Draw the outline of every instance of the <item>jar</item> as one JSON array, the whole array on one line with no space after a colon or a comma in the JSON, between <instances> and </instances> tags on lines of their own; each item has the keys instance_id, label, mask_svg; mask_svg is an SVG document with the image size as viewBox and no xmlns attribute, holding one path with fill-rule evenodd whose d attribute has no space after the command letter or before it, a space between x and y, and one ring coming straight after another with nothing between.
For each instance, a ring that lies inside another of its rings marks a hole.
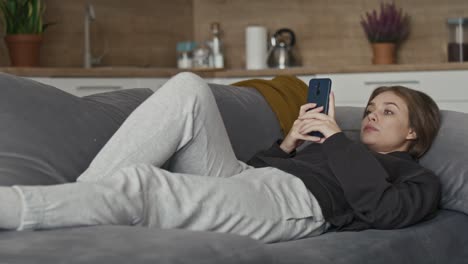
<instances>
[{"instance_id":1,"label":"jar","mask_svg":"<svg viewBox=\"0 0 468 264\"><path fill-rule=\"evenodd\" d=\"M193 67L196 68L206 68L210 67L210 48L204 43L203 43L193 50Z\"/></svg>"},{"instance_id":2,"label":"jar","mask_svg":"<svg viewBox=\"0 0 468 264\"><path fill-rule=\"evenodd\" d=\"M447 50L448 56L448 62L459 62L468 61L468 18L459 18L452 18L447 21L449 28L449 38Z\"/></svg>"},{"instance_id":3,"label":"jar","mask_svg":"<svg viewBox=\"0 0 468 264\"><path fill-rule=\"evenodd\" d=\"M176 47L177 53L177 67L180 69L187 69L192 68L193 64L193 58L192 52L195 46L195 42L178 42Z\"/></svg>"}]
</instances>

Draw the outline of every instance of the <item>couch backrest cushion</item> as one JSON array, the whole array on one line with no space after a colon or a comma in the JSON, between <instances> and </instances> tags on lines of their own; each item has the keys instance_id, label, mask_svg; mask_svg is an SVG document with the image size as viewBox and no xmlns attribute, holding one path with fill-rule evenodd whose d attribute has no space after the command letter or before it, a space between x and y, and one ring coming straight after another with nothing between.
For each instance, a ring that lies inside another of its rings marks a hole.
<instances>
[{"instance_id":1,"label":"couch backrest cushion","mask_svg":"<svg viewBox=\"0 0 468 264\"><path fill-rule=\"evenodd\" d=\"M93 95L80 98L53 87L27 79L7 74L0 74L0 125L0 185L24 184L22 185L53 184L74 181L87 167L97 153L118 128L128 115L145 99L154 92L149 89L130 89ZM246 161L258 151L267 148L276 139L282 136L276 117L262 96L255 89L213 84L209 84L216 99L235 153L240 160Z\"/></svg>"},{"instance_id":2,"label":"couch backrest cushion","mask_svg":"<svg viewBox=\"0 0 468 264\"><path fill-rule=\"evenodd\" d=\"M62 91L56 88L27 79L0 73L0 185L22 184L26 185L45 184L54 184L73 181L84 171L97 153L122 123L131 111L153 92L148 89L134 89L80 98Z\"/></svg>"},{"instance_id":3,"label":"couch backrest cushion","mask_svg":"<svg viewBox=\"0 0 468 264\"><path fill-rule=\"evenodd\" d=\"M439 178L442 185L442 194L441 207L445 209L450 209L468 214L468 118L468 114L453 111L441 110L442 120L441 128L431 148L420 160L420 164L434 172ZM360 123L362 114L364 109L359 107L337 107L337 121L345 133L350 137L357 140L359 139Z\"/></svg>"},{"instance_id":4,"label":"couch backrest cushion","mask_svg":"<svg viewBox=\"0 0 468 264\"><path fill-rule=\"evenodd\" d=\"M424 155L420 161L422 165L433 171L439 176L442 183L442 197L441 206L444 208L463 212L468 214L468 120L468 114L451 111L442 111L442 126L436 139L428 153Z\"/></svg>"},{"instance_id":5,"label":"couch backrest cushion","mask_svg":"<svg viewBox=\"0 0 468 264\"><path fill-rule=\"evenodd\" d=\"M250 159L254 154L271 146L274 141L282 137L282 133L277 119L274 113L262 96L258 91L252 88L239 87L216 84L210 84L210 87L215 97L232 145L234 152L239 160L246 161Z\"/></svg>"}]
</instances>

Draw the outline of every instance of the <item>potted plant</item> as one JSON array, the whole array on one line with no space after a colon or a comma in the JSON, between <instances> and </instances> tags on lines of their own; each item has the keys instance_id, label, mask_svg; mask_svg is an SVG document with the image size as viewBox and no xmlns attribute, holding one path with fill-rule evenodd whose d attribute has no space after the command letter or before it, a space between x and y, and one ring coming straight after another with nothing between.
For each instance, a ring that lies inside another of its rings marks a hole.
<instances>
[{"instance_id":1,"label":"potted plant","mask_svg":"<svg viewBox=\"0 0 468 264\"><path fill-rule=\"evenodd\" d=\"M39 57L40 47L42 40L42 34L49 24L43 23L43 17L45 9L45 6L41 0L0 0L0 9L2 13L5 30L5 39L9 52L12 66L19 66L28 67L39 66Z\"/></svg>"},{"instance_id":2,"label":"potted plant","mask_svg":"<svg viewBox=\"0 0 468 264\"><path fill-rule=\"evenodd\" d=\"M397 8L394 2L388 3L382 2L380 6L380 12L373 10L370 12L366 12L365 17L361 17L361 24L368 39L372 46L373 54L372 62L375 64L392 64L396 62L396 50L399 44L401 44L407 37L409 33L409 16L403 13L402 9L397 9Z\"/></svg>"}]
</instances>

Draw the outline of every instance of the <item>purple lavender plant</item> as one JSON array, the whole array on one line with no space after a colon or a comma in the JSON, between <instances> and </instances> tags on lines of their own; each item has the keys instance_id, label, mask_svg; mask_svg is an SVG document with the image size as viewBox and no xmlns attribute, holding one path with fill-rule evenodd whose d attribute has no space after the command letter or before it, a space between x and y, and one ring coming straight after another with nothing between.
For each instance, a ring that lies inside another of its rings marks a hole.
<instances>
[{"instance_id":1,"label":"purple lavender plant","mask_svg":"<svg viewBox=\"0 0 468 264\"><path fill-rule=\"evenodd\" d=\"M372 12L366 12L365 17L361 17L361 24L370 43L394 43L398 44L405 40L409 33L409 17L407 14L403 14L402 9L397 9L395 4L393 1L390 3L381 2L380 9L380 14L378 14L376 10L372 10Z\"/></svg>"}]
</instances>

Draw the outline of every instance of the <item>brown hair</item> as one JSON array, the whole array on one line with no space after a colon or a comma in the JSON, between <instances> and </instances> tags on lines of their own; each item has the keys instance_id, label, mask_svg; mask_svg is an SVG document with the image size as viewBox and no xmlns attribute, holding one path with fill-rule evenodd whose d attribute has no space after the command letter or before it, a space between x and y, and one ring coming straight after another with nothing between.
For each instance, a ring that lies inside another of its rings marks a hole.
<instances>
[{"instance_id":1,"label":"brown hair","mask_svg":"<svg viewBox=\"0 0 468 264\"><path fill-rule=\"evenodd\" d=\"M441 119L439 109L437 105L432 98L425 93L402 86L383 86L375 89L372 93L368 101L368 105L377 95L388 91L393 93L405 101L408 109L409 126L416 132L417 137L410 145L408 151L410 155L416 158L420 158L430 147L437 134L440 127Z\"/></svg>"}]
</instances>

